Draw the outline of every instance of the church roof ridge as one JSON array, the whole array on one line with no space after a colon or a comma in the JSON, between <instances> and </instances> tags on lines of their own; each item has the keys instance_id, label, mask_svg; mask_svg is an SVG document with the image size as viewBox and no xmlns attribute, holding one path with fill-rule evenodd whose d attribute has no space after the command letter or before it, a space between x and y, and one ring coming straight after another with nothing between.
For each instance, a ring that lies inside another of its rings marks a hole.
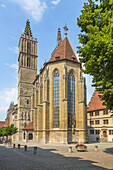
<instances>
[{"instance_id":1,"label":"church roof ridge","mask_svg":"<svg viewBox=\"0 0 113 170\"><path fill-rule=\"evenodd\" d=\"M51 57L48 62L45 62L43 68L40 69L40 73L39 74L43 72L43 71L47 65L48 64L53 62L65 60L73 62L80 64L80 67L82 67L81 63L79 61L76 56L74 51L71 45L67 36L67 32L68 30L67 26L64 27L65 31L65 36L63 40L61 39L61 35L60 28L58 28L57 40L57 44L55 49L54 50L51 55ZM33 82L33 84L36 82L39 76L38 74Z\"/></svg>"},{"instance_id":2,"label":"church roof ridge","mask_svg":"<svg viewBox=\"0 0 113 170\"><path fill-rule=\"evenodd\" d=\"M52 54L52 55L49 61L47 62L56 61L58 58L58 60L63 59L67 59L71 60L76 61L79 63L80 63L77 58L74 51L73 50L68 38L67 39L67 35L59 45L60 46L56 47Z\"/></svg>"}]
</instances>

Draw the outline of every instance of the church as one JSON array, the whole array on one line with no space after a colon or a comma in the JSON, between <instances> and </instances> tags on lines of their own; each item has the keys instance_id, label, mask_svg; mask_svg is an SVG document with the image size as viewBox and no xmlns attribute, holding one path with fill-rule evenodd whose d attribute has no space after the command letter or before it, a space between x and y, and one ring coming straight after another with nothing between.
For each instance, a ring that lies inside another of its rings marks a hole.
<instances>
[{"instance_id":1,"label":"church","mask_svg":"<svg viewBox=\"0 0 113 170\"><path fill-rule=\"evenodd\" d=\"M18 133L15 135L14 140L21 141L29 142L46 143L67 143L78 142L85 143L87 134L87 116L86 93L86 89L85 78L83 78L82 70L82 66L75 54L68 39L67 34L68 29L66 25L64 28L65 32L65 36L62 41L60 28L58 28L57 39L57 43L55 48L51 55L49 61L45 62L43 67L37 75L37 48L38 40L32 36L29 19L27 20L25 29L24 34L20 34L19 46L18 69L18 101L17 110L15 113L15 118L16 126L18 129Z\"/></svg>"}]
</instances>

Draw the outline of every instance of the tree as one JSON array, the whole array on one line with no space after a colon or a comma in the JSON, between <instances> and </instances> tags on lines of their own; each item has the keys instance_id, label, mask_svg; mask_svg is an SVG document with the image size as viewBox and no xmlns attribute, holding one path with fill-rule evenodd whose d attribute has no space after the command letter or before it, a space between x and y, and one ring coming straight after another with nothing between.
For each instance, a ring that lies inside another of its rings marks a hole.
<instances>
[{"instance_id":1,"label":"tree","mask_svg":"<svg viewBox=\"0 0 113 170\"><path fill-rule=\"evenodd\" d=\"M0 137L2 137L2 127L0 130Z\"/></svg>"},{"instance_id":2,"label":"tree","mask_svg":"<svg viewBox=\"0 0 113 170\"><path fill-rule=\"evenodd\" d=\"M11 125L5 128L7 136L10 136L16 133L17 133L17 129L18 128L14 127L14 124L11 124Z\"/></svg>"},{"instance_id":3,"label":"tree","mask_svg":"<svg viewBox=\"0 0 113 170\"><path fill-rule=\"evenodd\" d=\"M17 133L17 128L13 126L15 125L11 124L10 126L3 128L0 129L0 137L2 137L7 136L7 137L12 135L16 133Z\"/></svg>"},{"instance_id":4,"label":"tree","mask_svg":"<svg viewBox=\"0 0 113 170\"><path fill-rule=\"evenodd\" d=\"M112 110L113 108L113 0L98 0L92 1L94 0L88 0L88 3L84 3L83 9L81 12L82 14L77 19L77 23L80 28L81 28L81 33L77 36L79 36L79 41L82 45L78 47L78 52L80 56L80 61L84 64L85 68L84 73L89 74L93 76L92 85L93 86L99 91L103 94L101 97L104 102L105 100L104 105L106 105L108 109Z\"/></svg>"},{"instance_id":5,"label":"tree","mask_svg":"<svg viewBox=\"0 0 113 170\"><path fill-rule=\"evenodd\" d=\"M7 136L6 128L1 128L0 131L0 136L2 137Z\"/></svg>"},{"instance_id":6,"label":"tree","mask_svg":"<svg viewBox=\"0 0 113 170\"><path fill-rule=\"evenodd\" d=\"M3 141L4 140L4 136L8 136L7 135L5 128L1 128L0 131L0 137L3 137Z\"/></svg>"}]
</instances>

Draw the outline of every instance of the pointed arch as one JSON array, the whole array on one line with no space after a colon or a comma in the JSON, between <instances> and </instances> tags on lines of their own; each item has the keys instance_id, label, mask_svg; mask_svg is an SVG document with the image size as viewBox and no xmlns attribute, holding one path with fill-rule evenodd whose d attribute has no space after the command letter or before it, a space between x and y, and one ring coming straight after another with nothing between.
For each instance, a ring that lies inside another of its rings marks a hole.
<instances>
[{"instance_id":1,"label":"pointed arch","mask_svg":"<svg viewBox=\"0 0 113 170\"><path fill-rule=\"evenodd\" d=\"M31 42L27 42L27 53L30 54L31 54Z\"/></svg>"},{"instance_id":2,"label":"pointed arch","mask_svg":"<svg viewBox=\"0 0 113 170\"><path fill-rule=\"evenodd\" d=\"M60 106L60 78L58 69L55 69L54 72L54 128L59 128L59 122L60 124L59 120Z\"/></svg>"},{"instance_id":3,"label":"pointed arch","mask_svg":"<svg viewBox=\"0 0 113 170\"><path fill-rule=\"evenodd\" d=\"M30 67L30 57L27 57L27 67Z\"/></svg>"},{"instance_id":4,"label":"pointed arch","mask_svg":"<svg viewBox=\"0 0 113 170\"><path fill-rule=\"evenodd\" d=\"M72 124L73 122L75 127L76 126L75 115L75 82L74 71L72 70L71 69L68 75L68 128L72 128ZM74 123L73 121L74 119Z\"/></svg>"}]
</instances>

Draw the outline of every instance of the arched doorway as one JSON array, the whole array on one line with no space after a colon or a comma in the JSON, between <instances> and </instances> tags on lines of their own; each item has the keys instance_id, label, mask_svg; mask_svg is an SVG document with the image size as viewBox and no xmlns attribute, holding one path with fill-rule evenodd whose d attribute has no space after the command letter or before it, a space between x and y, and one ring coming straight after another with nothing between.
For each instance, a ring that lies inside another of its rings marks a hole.
<instances>
[{"instance_id":1,"label":"arched doorway","mask_svg":"<svg viewBox=\"0 0 113 170\"><path fill-rule=\"evenodd\" d=\"M31 133L29 133L28 140L33 140L33 134Z\"/></svg>"},{"instance_id":2,"label":"arched doorway","mask_svg":"<svg viewBox=\"0 0 113 170\"><path fill-rule=\"evenodd\" d=\"M105 131L103 131L103 137L107 137L107 132Z\"/></svg>"}]
</instances>

